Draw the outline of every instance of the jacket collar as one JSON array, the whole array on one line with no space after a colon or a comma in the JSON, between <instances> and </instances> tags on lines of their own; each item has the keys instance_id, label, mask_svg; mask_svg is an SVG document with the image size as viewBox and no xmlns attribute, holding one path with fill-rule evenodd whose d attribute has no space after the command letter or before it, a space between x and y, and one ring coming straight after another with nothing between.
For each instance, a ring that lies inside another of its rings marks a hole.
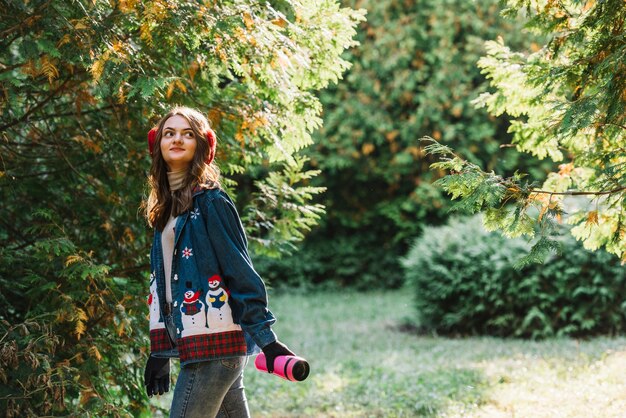
<instances>
[{"instance_id":1,"label":"jacket collar","mask_svg":"<svg viewBox=\"0 0 626 418\"><path fill-rule=\"evenodd\" d=\"M197 185L196 185L192 190L192 196L194 197L199 194L203 192L208 188L204 187L201 186Z\"/></svg>"},{"instance_id":2,"label":"jacket collar","mask_svg":"<svg viewBox=\"0 0 626 418\"><path fill-rule=\"evenodd\" d=\"M192 197L194 197L197 195L202 193L206 190L210 190L211 188L204 186L196 185L192 190Z\"/></svg>"}]
</instances>

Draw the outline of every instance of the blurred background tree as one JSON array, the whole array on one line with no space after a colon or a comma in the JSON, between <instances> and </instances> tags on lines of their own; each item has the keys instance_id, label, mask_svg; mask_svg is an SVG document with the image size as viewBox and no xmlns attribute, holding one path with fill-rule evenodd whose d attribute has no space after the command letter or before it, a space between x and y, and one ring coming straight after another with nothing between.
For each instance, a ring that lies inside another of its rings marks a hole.
<instances>
[{"instance_id":1,"label":"blurred background tree","mask_svg":"<svg viewBox=\"0 0 626 418\"><path fill-rule=\"evenodd\" d=\"M494 116L472 105L473 101L488 89L487 80L475 63L486 53L484 42L501 36L517 48L539 49L538 37L522 32L521 20L502 18L499 0L472 2L461 0L436 0L407 1L386 0L343 2L350 7L362 7L368 10L368 22L362 22L357 38L361 46L345 53L346 59L353 63L343 82L323 92L320 97L324 106L323 126L316 134L315 144L306 150L311 167L322 171L311 183L324 186L328 189L320 198L328 209L320 225L304 241L300 251L291 257L259 260L257 266L274 285L329 282L356 286L360 288L398 286L404 281L398 258L405 253L412 239L419 234L425 225L442 222L448 217L449 199L431 183L443 175L444 171L429 171L429 165L436 159L425 154L417 139L425 134L453 147L473 162L483 165L486 169L512 174L516 168L523 168L541 179L549 167L501 145L511 142L508 115Z\"/></svg>"},{"instance_id":2,"label":"blurred background tree","mask_svg":"<svg viewBox=\"0 0 626 418\"><path fill-rule=\"evenodd\" d=\"M546 37L545 45L533 52L515 52L516 47L501 39L487 42L488 53L479 63L495 91L480 96L475 103L486 108L494 116L506 114L514 118L510 127L517 150L542 159L546 158L560 164L543 182L533 176L528 180L521 175L509 176L504 172L475 164L463 155L439 143L432 144L429 150L443 159L432 168L453 172L441 180L442 187L455 198L459 198L458 207L473 212L484 212L486 227L499 230L512 237L522 235L537 238L526 262L542 261L549 251L561 247L558 241L551 236L565 212L569 212L568 222L576 226L571 229L573 235L584 242L585 248L595 250L602 247L626 261L626 229L624 223L626 212L626 147L626 75L625 66L626 44L624 40L626 8L621 0L593 1L555 1L508 0L505 14L525 16L529 30ZM564 209L563 199L573 195L585 195L591 197L590 204Z\"/></svg>"},{"instance_id":3,"label":"blurred background tree","mask_svg":"<svg viewBox=\"0 0 626 418\"><path fill-rule=\"evenodd\" d=\"M58 414L106 416L138 415L147 405L141 377L145 356L147 274L150 233L138 210L150 161L147 153L146 132L172 103L195 106L207 112L218 134L218 162L225 176L225 186L232 192L246 170L265 174L255 177L255 188L239 195L253 246L259 251L276 253L293 245L317 220L323 208L310 200L321 190L302 183L316 173L307 171L297 151L311 142L310 133L320 125L321 104L314 94L338 78L350 64L339 56L343 50L355 44L352 38L364 13L341 7L334 1L210 2L150 0L86 1L35 0L26 2L2 1L0 9L0 201L0 409L10 416L48 416Z\"/></svg>"}]
</instances>

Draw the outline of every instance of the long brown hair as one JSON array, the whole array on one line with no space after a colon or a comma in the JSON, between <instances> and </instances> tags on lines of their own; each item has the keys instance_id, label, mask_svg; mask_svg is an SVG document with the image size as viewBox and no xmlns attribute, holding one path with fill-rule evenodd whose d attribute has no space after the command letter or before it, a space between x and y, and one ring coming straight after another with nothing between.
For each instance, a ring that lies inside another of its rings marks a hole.
<instances>
[{"instance_id":1,"label":"long brown hair","mask_svg":"<svg viewBox=\"0 0 626 418\"><path fill-rule=\"evenodd\" d=\"M148 179L150 190L150 194L144 205L147 219L150 225L162 232L169 219L170 215L177 216L189 209L192 204L192 195L194 187L209 188L220 188L220 171L213 160L209 165L205 161L209 155L210 149L206 135L210 128L209 121L202 113L195 109L182 106L175 106L166 115L162 117L155 127L157 131L152 153L152 163ZM181 188L172 192L170 191L166 164L161 153L160 144L162 136L163 126L168 119L175 115L179 115L185 118L189 123L196 139L196 150L187 175Z\"/></svg>"}]
</instances>

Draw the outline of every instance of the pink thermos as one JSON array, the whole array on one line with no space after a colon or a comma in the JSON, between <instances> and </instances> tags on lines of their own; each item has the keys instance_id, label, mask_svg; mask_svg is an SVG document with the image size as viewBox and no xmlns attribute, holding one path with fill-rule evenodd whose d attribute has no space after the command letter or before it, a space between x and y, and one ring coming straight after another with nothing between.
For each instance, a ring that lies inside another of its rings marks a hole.
<instances>
[{"instance_id":1,"label":"pink thermos","mask_svg":"<svg viewBox=\"0 0 626 418\"><path fill-rule=\"evenodd\" d=\"M302 381L306 379L309 374L310 367L307 361L303 358L296 356L279 356L275 358L274 365L274 374L287 380L292 381ZM267 372L265 353L259 353L255 360L255 367L262 372Z\"/></svg>"}]
</instances>

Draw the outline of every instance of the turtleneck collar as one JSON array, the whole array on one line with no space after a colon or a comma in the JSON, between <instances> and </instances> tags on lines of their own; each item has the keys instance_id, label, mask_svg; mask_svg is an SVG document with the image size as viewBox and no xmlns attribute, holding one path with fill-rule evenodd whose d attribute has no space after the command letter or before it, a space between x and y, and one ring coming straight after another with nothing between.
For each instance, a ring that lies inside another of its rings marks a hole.
<instances>
[{"instance_id":1,"label":"turtleneck collar","mask_svg":"<svg viewBox=\"0 0 626 418\"><path fill-rule=\"evenodd\" d=\"M187 169L180 169L182 170L167 172L167 173L170 188L171 192L179 189L182 188L185 179L188 171Z\"/></svg>"}]
</instances>

